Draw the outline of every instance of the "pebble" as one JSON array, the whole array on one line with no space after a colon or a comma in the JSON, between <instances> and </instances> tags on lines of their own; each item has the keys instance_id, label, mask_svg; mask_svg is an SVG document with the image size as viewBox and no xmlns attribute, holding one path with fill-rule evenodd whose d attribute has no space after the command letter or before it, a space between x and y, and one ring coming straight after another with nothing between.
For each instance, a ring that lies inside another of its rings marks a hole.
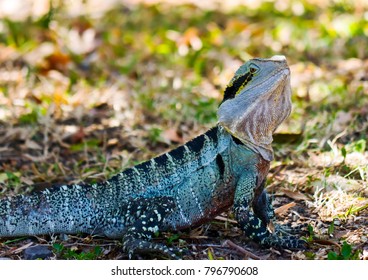
<instances>
[{"instance_id":1,"label":"pebble","mask_svg":"<svg viewBox=\"0 0 368 280\"><path fill-rule=\"evenodd\" d=\"M46 246L41 245L37 245L35 246L30 247L26 249L25 248L23 255L24 255L24 259L29 260L42 259L46 259L52 257L53 255L52 251Z\"/></svg>"}]
</instances>

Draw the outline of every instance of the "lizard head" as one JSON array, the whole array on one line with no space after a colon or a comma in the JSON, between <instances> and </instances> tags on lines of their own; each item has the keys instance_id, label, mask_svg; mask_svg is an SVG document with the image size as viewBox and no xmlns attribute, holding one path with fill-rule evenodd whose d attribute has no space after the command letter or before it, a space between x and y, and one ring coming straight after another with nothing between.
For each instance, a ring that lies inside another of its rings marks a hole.
<instances>
[{"instance_id":1,"label":"lizard head","mask_svg":"<svg viewBox=\"0 0 368 280\"><path fill-rule=\"evenodd\" d=\"M224 98L218 109L218 115L219 123L230 133L252 149L261 154L263 158L269 161L273 159L273 151L271 145L273 139L272 135L276 129L290 113L292 108L291 101L290 71L284 56L274 56L269 59L252 59L248 61L239 68L225 90Z\"/></svg>"}]
</instances>

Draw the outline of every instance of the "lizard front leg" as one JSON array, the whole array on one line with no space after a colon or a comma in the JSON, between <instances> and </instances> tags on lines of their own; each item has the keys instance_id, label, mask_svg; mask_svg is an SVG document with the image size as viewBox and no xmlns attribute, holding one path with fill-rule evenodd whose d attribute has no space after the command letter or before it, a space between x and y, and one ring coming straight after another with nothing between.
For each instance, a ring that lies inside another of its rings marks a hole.
<instances>
[{"instance_id":1,"label":"lizard front leg","mask_svg":"<svg viewBox=\"0 0 368 280\"><path fill-rule=\"evenodd\" d=\"M257 186L257 180L256 175L243 174L238 182L235 193L233 209L237 220L241 228L248 237L262 245L286 248L301 248L305 247L306 242L298 239L293 236L280 236L276 234L272 234L267 228L267 224L274 216L273 211L271 212L270 207L272 207L266 194L261 193L260 197L254 198L254 192L256 188L262 186ZM252 201L255 199L261 199L255 203L255 207L252 207ZM262 206L266 208L264 210L258 209Z\"/></svg>"},{"instance_id":2,"label":"lizard front leg","mask_svg":"<svg viewBox=\"0 0 368 280\"><path fill-rule=\"evenodd\" d=\"M272 221L275 221L275 215L274 211L270 197L264 189L266 180L265 178L259 187L262 191L258 197L254 197L253 202L253 208L256 215L258 217L267 225Z\"/></svg>"},{"instance_id":3,"label":"lizard front leg","mask_svg":"<svg viewBox=\"0 0 368 280\"><path fill-rule=\"evenodd\" d=\"M272 233L273 232L278 235L295 235L305 230L303 230L305 226L304 224L299 226L292 227L288 224L284 225L278 224L272 204L272 201L270 197L264 189L261 194L258 198L259 199L255 198L256 202L252 204L254 204L253 208L256 215L258 217L269 227L273 227ZM265 180L262 184L262 190L265 184Z\"/></svg>"}]
</instances>

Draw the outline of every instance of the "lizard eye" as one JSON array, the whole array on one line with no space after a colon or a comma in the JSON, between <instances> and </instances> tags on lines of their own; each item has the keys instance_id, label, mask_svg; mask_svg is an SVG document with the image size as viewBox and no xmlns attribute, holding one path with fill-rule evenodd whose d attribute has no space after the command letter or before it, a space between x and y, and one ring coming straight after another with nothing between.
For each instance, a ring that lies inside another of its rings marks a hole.
<instances>
[{"instance_id":1,"label":"lizard eye","mask_svg":"<svg viewBox=\"0 0 368 280\"><path fill-rule=\"evenodd\" d=\"M258 72L259 71L259 67L253 63L251 63L249 69L250 74L254 74Z\"/></svg>"},{"instance_id":2,"label":"lizard eye","mask_svg":"<svg viewBox=\"0 0 368 280\"><path fill-rule=\"evenodd\" d=\"M258 70L257 68L251 66L249 70L251 74L255 74Z\"/></svg>"}]
</instances>

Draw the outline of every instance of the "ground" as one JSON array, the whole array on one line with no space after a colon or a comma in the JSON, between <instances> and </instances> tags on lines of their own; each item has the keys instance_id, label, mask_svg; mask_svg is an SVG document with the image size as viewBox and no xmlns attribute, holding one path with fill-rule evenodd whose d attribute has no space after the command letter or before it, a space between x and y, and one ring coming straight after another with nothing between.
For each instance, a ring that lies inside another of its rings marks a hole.
<instances>
[{"instance_id":1,"label":"ground","mask_svg":"<svg viewBox=\"0 0 368 280\"><path fill-rule=\"evenodd\" d=\"M183 259L238 259L249 258L272 259L368 259L368 153L367 149L368 117L368 12L365 1L319 1L315 3L304 1L256 1L228 1L231 5L213 1L203 1L201 7L188 3L176 6L170 1L108 1L106 7L96 7L95 1L73 1L73 5L43 1L13 1L2 1L0 12L0 193L1 197L28 193L46 188L54 184L102 181L123 169L170 150L205 131L216 123L216 111L226 85L239 65L251 57L267 57L281 53L286 56L291 69L294 107L291 116L276 132L274 139L275 160L270 171L267 190L272 194L279 222L309 226L299 233L311 243L306 251L292 251L262 248L243 237L230 211L199 227L187 231L161 233L156 240L185 250ZM26 248L40 243L51 247L55 259L124 259L128 257L121 251L121 241L82 235L72 236L57 235L6 239L0 239L0 257L22 259ZM158 255L138 255L142 259L163 258Z\"/></svg>"}]
</instances>

